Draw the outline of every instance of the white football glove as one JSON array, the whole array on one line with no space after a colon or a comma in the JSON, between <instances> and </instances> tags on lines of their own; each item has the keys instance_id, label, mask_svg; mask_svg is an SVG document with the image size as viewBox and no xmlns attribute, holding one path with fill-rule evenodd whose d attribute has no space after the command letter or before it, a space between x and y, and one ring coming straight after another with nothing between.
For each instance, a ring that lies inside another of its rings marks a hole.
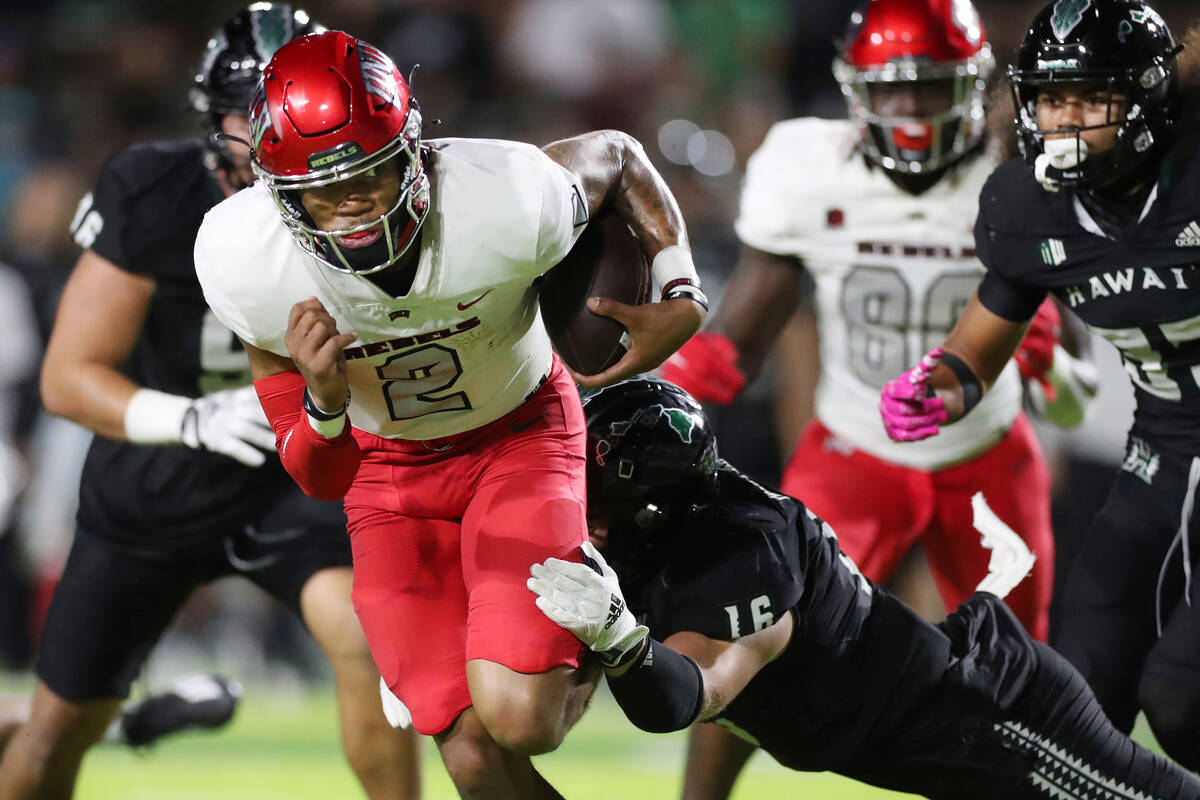
<instances>
[{"instance_id":1,"label":"white football glove","mask_svg":"<svg viewBox=\"0 0 1200 800\"><path fill-rule=\"evenodd\" d=\"M218 391L192 400L183 418L180 430L180 441L190 448L224 454L248 466L259 467L267 460L265 453L275 451L275 434L268 421L253 386Z\"/></svg>"},{"instance_id":2,"label":"white football glove","mask_svg":"<svg viewBox=\"0 0 1200 800\"><path fill-rule=\"evenodd\" d=\"M591 543L586 541L581 548L585 557L596 564L599 574L588 565L554 558L531 565L527 587L537 595L536 605L550 619L572 633L599 656L603 665L610 668L619 666L625 657L638 649L649 634L647 626L637 624L622 595L617 575Z\"/></svg>"},{"instance_id":3,"label":"white football glove","mask_svg":"<svg viewBox=\"0 0 1200 800\"><path fill-rule=\"evenodd\" d=\"M406 729L411 725L412 721L411 713L407 707L388 687L385 681L381 676L379 686L382 707L385 717L393 729Z\"/></svg>"},{"instance_id":4,"label":"white football glove","mask_svg":"<svg viewBox=\"0 0 1200 800\"><path fill-rule=\"evenodd\" d=\"M992 550L987 575L976 587L977 592L989 592L1002 599L1028 575L1037 559L1022 539L990 509L980 491L972 496L973 520L974 527L982 534L982 547Z\"/></svg>"}]
</instances>

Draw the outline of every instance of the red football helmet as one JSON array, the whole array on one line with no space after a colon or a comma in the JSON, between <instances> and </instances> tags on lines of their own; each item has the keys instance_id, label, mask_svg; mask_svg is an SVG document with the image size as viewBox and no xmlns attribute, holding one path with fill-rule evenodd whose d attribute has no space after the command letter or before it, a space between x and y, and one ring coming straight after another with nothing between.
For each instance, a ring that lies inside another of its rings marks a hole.
<instances>
[{"instance_id":1,"label":"red football helmet","mask_svg":"<svg viewBox=\"0 0 1200 800\"><path fill-rule=\"evenodd\" d=\"M334 270L367 275L394 264L413 242L429 208L429 184L422 165L420 145L422 118L405 80L391 60L376 48L341 31L328 31L297 38L279 49L266 67L251 99L250 116L252 163L256 173L271 192L288 227L303 248ZM298 198L298 190L330 184L376 168L397 157L402 178L400 193L394 205L379 218L345 230L318 230ZM359 249L339 246L339 238L381 226L384 235L374 244Z\"/></svg>"},{"instance_id":2,"label":"red football helmet","mask_svg":"<svg viewBox=\"0 0 1200 800\"><path fill-rule=\"evenodd\" d=\"M854 15L833 70L848 104L851 118L857 122L863 135L862 149L869 159L886 169L903 173L929 173L944 169L978 146L984 136L987 81L994 68L994 59L978 14L970 0L870 0ZM934 114L902 115L876 110L877 103L873 104L871 87L890 84L946 82L949 108Z\"/></svg>"}]
</instances>

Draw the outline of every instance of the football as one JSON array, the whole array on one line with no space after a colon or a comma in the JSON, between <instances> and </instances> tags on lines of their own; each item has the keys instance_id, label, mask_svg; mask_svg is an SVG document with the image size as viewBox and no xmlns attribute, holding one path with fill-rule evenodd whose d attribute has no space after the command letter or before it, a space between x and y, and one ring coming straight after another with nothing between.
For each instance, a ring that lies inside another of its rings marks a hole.
<instances>
[{"instance_id":1,"label":"football","mask_svg":"<svg viewBox=\"0 0 1200 800\"><path fill-rule=\"evenodd\" d=\"M623 325L613 319L592 313L586 306L587 299L594 296L609 297L632 306L648 302L651 290L650 265L632 231L614 212L595 215L568 254L541 278L539 292L543 322L555 349L566 364L579 373L589 375L600 373L618 361L627 352L627 333Z\"/></svg>"}]
</instances>

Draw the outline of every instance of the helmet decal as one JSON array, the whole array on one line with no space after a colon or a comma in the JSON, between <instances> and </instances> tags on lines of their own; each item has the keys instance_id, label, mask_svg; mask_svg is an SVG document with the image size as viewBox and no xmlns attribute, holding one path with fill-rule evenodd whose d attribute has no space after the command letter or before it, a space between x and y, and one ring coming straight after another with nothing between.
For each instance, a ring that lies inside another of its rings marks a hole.
<instances>
[{"instance_id":1,"label":"helmet decal","mask_svg":"<svg viewBox=\"0 0 1200 800\"><path fill-rule=\"evenodd\" d=\"M372 46L360 40L357 44L358 58L362 76L368 93L385 105L397 106L399 90L396 80L396 69L392 60Z\"/></svg>"},{"instance_id":2,"label":"helmet decal","mask_svg":"<svg viewBox=\"0 0 1200 800\"><path fill-rule=\"evenodd\" d=\"M1093 5L1091 0L1057 0L1050 21L1053 32L1060 42L1064 42L1071 32L1083 20L1084 12Z\"/></svg>"},{"instance_id":3,"label":"helmet decal","mask_svg":"<svg viewBox=\"0 0 1200 800\"><path fill-rule=\"evenodd\" d=\"M251 136L251 143L253 148L258 148L267 132L273 127L266 99L265 86L261 81L256 86L251 96L249 125Z\"/></svg>"},{"instance_id":4,"label":"helmet decal","mask_svg":"<svg viewBox=\"0 0 1200 800\"><path fill-rule=\"evenodd\" d=\"M601 438L596 440L595 449L595 461L601 467L605 466L605 457L611 452L612 447L609 441Z\"/></svg>"},{"instance_id":5,"label":"helmet decal","mask_svg":"<svg viewBox=\"0 0 1200 800\"><path fill-rule=\"evenodd\" d=\"M974 45L983 46L983 28L979 15L970 0L953 0L952 6L951 19L953 23L963 34L967 41Z\"/></svg>"},{"instance_id":6,"label":"helmet decal","mask_svg":"<svg viewBox=\"0 0 1200 800\"><path fill-rule=\"evenodd\" d=\"M255 45L264 62L284 44L293 37L291 22L292 10L287 5L266 3L251 5L251 31Z\"/></svg>"},{"instance_id":7,"label":"helmet decal","mask_svg":"<svg viewBox=\"0 0 1200 800\"><path fill-rule=\"evenodd\" d=\"M652 406L667 416L669 426L678 433L683 443L692 443L692 434L698 424L695 415L680 409L666 409L661 406Z\"/></svg>"}]
</instances>

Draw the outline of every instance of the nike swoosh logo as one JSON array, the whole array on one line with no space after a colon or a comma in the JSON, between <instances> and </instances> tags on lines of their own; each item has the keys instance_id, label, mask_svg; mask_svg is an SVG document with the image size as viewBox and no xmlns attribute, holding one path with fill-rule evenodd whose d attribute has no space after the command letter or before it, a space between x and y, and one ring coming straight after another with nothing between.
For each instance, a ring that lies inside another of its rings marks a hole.
<instances>
[{"instance_id":1,"label":"nike swoosh logo","mask_svg":"<svg viewBox=\"0 0 1200 800\"><path fill-rule=\"evenodd\" d=\"M485 297L493 290L489 289L473 301L466 303L458 303L457 306L458 310L465 311Z\"/></svg>"},{"instance_id":2,"label":"nike swoosh logo","mask_svg":"<svg viewBox=\"0 0 1200 800\"><path fill-rule=\"evenodd\" d=\"M514 433L518 433L522 432L548 416L550 412L547 412L529 421L522 423L516 422L512 423L512 430Z\"/></svg>"}]
</instances>

